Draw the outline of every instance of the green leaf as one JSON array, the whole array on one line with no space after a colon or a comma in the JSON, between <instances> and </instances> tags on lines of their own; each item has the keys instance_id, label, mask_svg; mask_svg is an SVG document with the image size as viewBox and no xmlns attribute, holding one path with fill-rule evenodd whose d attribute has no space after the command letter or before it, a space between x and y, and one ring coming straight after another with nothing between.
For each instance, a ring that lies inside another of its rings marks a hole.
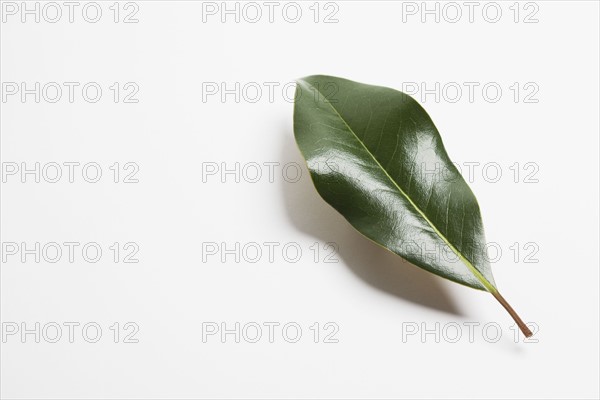
<instances>
[{"instance_id":1,"label":"green leaf","mask_svg":"<svg viewBox=\"0 0 600 400\"><path fill-rule=\"evenodd\" d=\"M352 226L369 239L404 258L415 265L445 278L473 288L487 291L494 295L509 312L526 335L532 335L529 330L499 293L496 287L486 252L486 244L480 211L476 198L447 154L438 131L426 111L410 96L392 89L364 84L329 76L309 76L298 81L294 113L294 129L296 141L307 163L314 184L321 197L344 216Z\"/></svg>"}]
</instances>

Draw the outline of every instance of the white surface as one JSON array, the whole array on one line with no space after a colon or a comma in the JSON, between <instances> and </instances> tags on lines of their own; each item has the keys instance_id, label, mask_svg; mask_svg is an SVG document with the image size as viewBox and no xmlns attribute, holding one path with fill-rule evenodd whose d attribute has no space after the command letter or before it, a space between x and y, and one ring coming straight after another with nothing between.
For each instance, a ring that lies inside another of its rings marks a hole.
<instances>
[{"instance_id":1,"label":"white surface","mask_svg":"<svg viewBox=\"0 0 600 400\"><path fill-rule=\"evenodd\" d=\"M313 23L309 3L301 3L303 18L293 25L276 13L274 23L222 22L211 16L203 24L201 2L138 2L137 24L112 23L110 3L101 3L104 18L92 25L76 14L74 23L22 22L10 15L1 27L1 82L97 82L103 87L103 99L92 105L76 95L74 102L20 101L16 95L1 104L2 163L96 162L102 166L103 178L94 185L75 175L75 183L22 182L12 175L2 185L2 243L99 242L104 254L99 263L86 263L77 252L75 262L21 262L18 256L8 256L1 269L1 317L5 331L13 324L63 324L63 337L57 342L5 334L1 350L1 395L10 398L599 398L598 210L599 7L597 2L538 2L537 24L513 23L512 2L501 2L502 19L493 25L476 12L474 22L420 21L417 14L403 22L401 2L338 2L337 24ZM448 282L410 266L365 240L317 196L305 171L296 184L282 180L281 166L289 162L304 165L292 137L292 104L282 97L280 86L309 74L328 74L401 89L406 82L440 83L497 82L503 90L501 101L490 103L476 89L474 101L426 98L423 103L441 132L449 154L457 162L499 163L503 176L496 184L478 168L471 185L480 202L488 241L498 243L504 254L493 266L498 287L524 319L537 324L536 343L515 342L512 320L490 295ZM297 243L303 251L300 262L287 262L278 251L272 264L265 253L259 262L221 262L216 255L202 261L202 242L250 243ZM264 95L257 103L213 96L202 102L202 82L280 83L272 102ZM257 183L202 176L203 163L277 163L272 183L265 174ZM236 324L278 322L273 344L265 327L259 343L209 336L204 344L201 333L205 322ZM138 104L113 103L109 86L114 82L136 82ZM139 247L138 264L114 263L109 245L134 241ZM137 163L139 184L112 183L111 164ZM509 86L531 82L538 86L537 103L515 102ZM463 336L457 343L405 333L414 326L436 329L450 339L458 323ZM537 165L536 183L514 182L513 163ZM98 343L86 343L79 328L88 322L97 322L104 332ZM287 343L279 329L288 322L298 323L304 333L298 343ZM492 344L481 332L485 323L499 324L503 336ZM136 323L138 343L123 343L124 323ZM537 263L524 263L524 244L531 242L538 246ZM326 241L338 243L337 263L324 263ZM337 324L336 343L324 343L326 322ZM120 343L114 343L110 325L121 323ZM70 344L65 322L80 323ZM479 323L471 344L465 323ZM312 324L320 323L319 343L313 343ZM517 263L510 246L517 241L522 248ZM310 248L316 241L321 248L317 264Z\"/></svg>"}]
</instances>

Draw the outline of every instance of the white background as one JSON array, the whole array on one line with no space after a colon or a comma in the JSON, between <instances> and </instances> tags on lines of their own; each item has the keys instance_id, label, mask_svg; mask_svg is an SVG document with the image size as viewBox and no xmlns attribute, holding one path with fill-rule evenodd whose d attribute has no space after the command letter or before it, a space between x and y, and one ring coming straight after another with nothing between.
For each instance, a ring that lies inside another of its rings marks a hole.
<instances>
[{"instance_id":1,"label":"white background","mask_svg":"<svg viewBox=\"0 0 600 400\"><path fill-rule=\"evenodd\" d=\"M404 14L402 2L337 1L336 24L322 21L336 7L320 5L319 23L315 23L312 2L300 3L303 17L296 24L284 20L280 2L271 24L265 14L258 23L206 15L200 2L137 1L137 23L113 22L112 2L100 3L103 13L99 23L87 23L77 7L72 24L66 15L56 24L4 13L1 31L1 81L21 83L79 82L72 104L65 91L57 103L18 94L5 97L1 105L1 154L3 167L68 162L99 163L103 174L98 183L87 183L78 168L72 184L65 175L57 183L9 174L2 185L2 243L98 243L104 252L97 264L83 260L79 246L72 264L65 253L57 263L6 254L1 270L1 316L4 332L1 347L1 395L8 398L599 398L598 198L599 6L595 1L521 3L516 23L513 2L498 2L503 16L494 24L484 19L481 2L469 23L466 6L459 1L464 16L453 24L454 11L438 2L441 17ZM490 295L449 282L409 265L366 240L316 195L292 136L292 103L281 92L283 85L310 74L326 74L401 89L410 81L432 88L454 82L465 89L457 102L453 92L414 96L427 109L442 134L448 153L459 164L478 162L470 183L481 206L488 241L498 245L503 255L492 265L498 287L524 319L537 327L534 343L515 336L514 323ZM265 249L258 263L203 254L203 242L227 245L278 242L272 263ZM231 335L202 337L207 322L264 326L258 343ZM234 95L202 97L207 82L263 86L262 97L252 104L249 91L236 102ZM113 183L112 164L136 163L138 183ZM137 243L137 263L114 262L111 244ZM137 84L136 103L113 102L113 82ZM210 163L231 168L238 162L243 176L201 175ZM95 81L104 89L100 101L91 104L81 96L81 86ZM275 163L273 183L263 165L261 180L250 183L252 163ZM98 343L87 343L81 329L86 323L97 323L103 331ZM285 323L297 323L303 334L297 343L288 343L281 330ZM280 250L289 242L303 251L299 262L287 262ZM482 87L491 82L503 90L497 103L482 94ZM40 342L33 335L7 334L10 327L33 329L40 322ZM137 324L136 343L124 343L126 322ZM336 242L335 263L324 263L326 242ZM54 322L63 327L61 339L52 344ZM271 344L265 322L279 323ZM269 99L265 82L278 82L273 99ZM79 323L71 344L66 322ZM465 82L477 83L471 102ZM293 183L297 164L303 167L301 179ZM118 343L114 343L114 322L120 323ZM522 21L535 10L536 24ZM318 344L310 327L319 322ZM324 343L336 326L335 343ZM517 100L511 87L516 81L521 92ZM477 323L470 341L468 323ZM503 176L494 183L498 166ZM315 263L313 248L321 248Z\"/></svg>"}]
</instances>

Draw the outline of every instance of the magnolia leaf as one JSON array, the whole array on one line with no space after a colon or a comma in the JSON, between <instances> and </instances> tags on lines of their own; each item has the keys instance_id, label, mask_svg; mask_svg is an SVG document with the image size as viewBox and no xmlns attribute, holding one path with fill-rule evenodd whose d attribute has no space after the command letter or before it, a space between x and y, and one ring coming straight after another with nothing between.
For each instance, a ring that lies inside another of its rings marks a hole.
<instances>
[{"instance_id":1,"label":"magnolia leaf","mask_svg":"<svg viewBox=\"0 0 600 400\"><path fill-rule=\"evenodd\" d=\"M507 310L527 337L533 334L499 293L496 287L487 255L485 238L479 206L473 193L447 154L438 131L426 111L410 96L392 89L364 84L329 76L310 76L297 81L294 114L294 129L296 141L306 161L313 182L321 197L343 215L352 226L369 239L417 266L442 277L473 288L490 292Z\"/></svg>"}]
</instances>

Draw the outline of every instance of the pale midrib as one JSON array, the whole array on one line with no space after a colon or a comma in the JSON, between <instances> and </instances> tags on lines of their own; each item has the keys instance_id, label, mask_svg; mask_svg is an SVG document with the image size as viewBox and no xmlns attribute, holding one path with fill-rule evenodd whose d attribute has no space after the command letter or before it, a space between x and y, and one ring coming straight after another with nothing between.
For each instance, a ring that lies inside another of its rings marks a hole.
<instances>
[{"instance_id":1,"label":"pale midrib","mask_svg":"<svg viewBox=\"0 0 600 400\"><path fill-rule=\"evenodd\" d=\"M362 141L360 139L333 105L329 101L316 87L305 81L301 81L310 86L316 91L326 104L328 104L335 113L345 125L350 132L362 146L397 189L409 202L434 231L452 250L463 262L488 291L491 293L497 292L496 288L483 276L461 252L456 249L428 218L425 214L401 188L393 178L392 178Z\"/></svg>"}]
</instances>

